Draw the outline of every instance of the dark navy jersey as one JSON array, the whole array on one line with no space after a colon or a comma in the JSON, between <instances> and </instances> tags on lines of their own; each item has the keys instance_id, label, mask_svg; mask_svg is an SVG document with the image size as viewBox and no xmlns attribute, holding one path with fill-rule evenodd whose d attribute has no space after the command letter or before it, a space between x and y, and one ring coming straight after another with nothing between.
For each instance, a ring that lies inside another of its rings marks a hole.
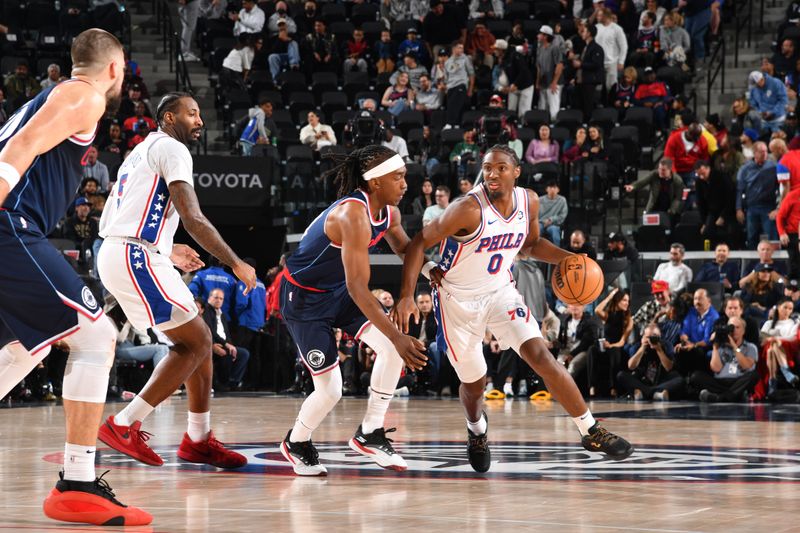
<instances>
[{"instance_id":1,"label":"dark navy jersey","mask_svg":"<svg viewBox=\"0 0 800 533\"><path fill-rule=\"evenodd\" d=\"M59 221L65 214L69 205L74 199L82 181L82 161L95 136L84 138L73 135L47 152L36 157L30 167L7 197L2 207L13 215L24 219L26 225L34 225L30 229L46 235L53 231ZM0 150L4 147L8 140L22 128L42 107L55 86L42 91L35 97L20 108L0 129ZM69 80L62 83L85 83L79 80Z\"/></svg>"},{"instance_id":2,"label":"dark navy jersey","mask_svg":"<svg viewBox=\"0 0 800 533\"><path fill-rule=\"evenodd\" d=\"M361 190L357 190L333 203L312 222L302 236L298 249L286 261L287 279L296 286L317 292L328 292L346 284L344 268L341 257L341 243L332 242L325 233L325 224L328 214L336 207L348 202L356 202L362 204L371 223L372 236L369 246L370 250L381 241L391 224L391 207L386 207L384 216L379 220L373 220L370 212L368 195Z\"/></svg>"}]
</instances>

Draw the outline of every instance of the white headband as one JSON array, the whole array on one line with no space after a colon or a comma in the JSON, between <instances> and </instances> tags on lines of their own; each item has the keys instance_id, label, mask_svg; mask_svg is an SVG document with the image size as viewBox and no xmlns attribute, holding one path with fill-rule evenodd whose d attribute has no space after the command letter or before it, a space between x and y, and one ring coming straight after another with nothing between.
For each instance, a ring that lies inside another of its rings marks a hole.
<instances>
[{"instance_id":1,"label":"white headband","mask_svg":"<svg viewBox=\"0 0 800 533\"><path fill-rule=\"evenodd\" d=\"M390 158L369 170L363 173L364 180L371 180L388 174L396 171L406 166L403 159L400 155L396 154Z\"/></svg>"}]
</instances>

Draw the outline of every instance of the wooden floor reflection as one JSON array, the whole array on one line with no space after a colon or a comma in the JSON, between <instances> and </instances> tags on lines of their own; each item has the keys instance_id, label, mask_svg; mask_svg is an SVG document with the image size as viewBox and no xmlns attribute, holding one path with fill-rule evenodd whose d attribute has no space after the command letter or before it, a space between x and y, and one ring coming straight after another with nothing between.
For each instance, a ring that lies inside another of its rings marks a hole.
<instances>
[{"instance_id":1,"label":"wooden floor reflection","mask_svg":"<svg viewBox=\"0 0 800 533\"><path fill-rule=\"evenodd\" d=\"M341 532L355 533L462 530L477 533L505 531L798 531L796 509L800 496L800 456L796 447L800 407L720 406L595 403L592 407L608 428L627 437L638 449L627 461L615 463L581 450L575 427L558 404L503 400L487 405L494 463L486 477L473 473L465 461L465 423L457 400L395 399L386 426L398 426L396 445L410 464L409 472L399 474L369 466L346 447L367 406L364 399L344 399L313 436L330 473L327 478L296 478L277 453L277 444L291 426L302 399L246 396L214 399L212 415L213 427L220 441L236 445L252 461L245 472L230 473L183 464L173 455L185 428L185 399L170 399L147 420L146 429L155 435L151 442L167 461L161 468L143 466L109 451L100 454L100 468L112 470L106 475L121 501L141 506L156 516L151 528L128 528L124 531L253 532ZM59 455L63 448L63 412L58 405L0 410L0 474L5 487L0 508L0 531L102 531L106 528L62 525L44 518L40 503L57 479ZM106 412L114 412L120 405L109 405Z\"/></svg>"}]
</instances>

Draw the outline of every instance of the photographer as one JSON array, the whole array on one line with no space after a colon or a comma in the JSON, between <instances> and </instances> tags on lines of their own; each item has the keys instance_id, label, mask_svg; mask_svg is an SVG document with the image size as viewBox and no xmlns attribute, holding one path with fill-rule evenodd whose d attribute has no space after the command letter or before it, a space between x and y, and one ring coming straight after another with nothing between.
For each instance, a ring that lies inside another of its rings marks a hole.
<instances>
[{"instance_id":1,"label":"photographer","mask_svg":"<svg viewBox=\"0 0 800 533\"><path fill-rule=\"evenodd\" d=\"M747 401L750 392L758 380L756 365L758 358L758 351L755 345L744 340L745 322L740 318L734 318L729 320L729 328L730 334L724 337L722 331L717 331L713 345L711 358L709 366L714 375L710 375L705 371L696 371L689 377L689 384L694 388L700 390L699 399L703 402L732 402Z\"/></svg>"},{"instance_id":2,"label":"photographer","mask_svg":"<svg viewBox=\"0 0 800 533\"><path fill-rule=\"evenodd\" d=\"M355 114L348 122L345 126L343 133L345 140L355 148L360 148L368 145L381 143L385 139L384 124L380 121L375 114L376 105L374 100L370 99L365 99L361 104L361 109L355 112Z\"/></svg>"},{"instance_id":3,"label":"photographer","mask_svg":"<svg viewBox=\"0 0 800 533\"><path fill-rule=\"evenodd\" d=\"M627 370L620 371L617 375L617 380L624 392L631 394L635 401L655 399L664 401L674 398L684 390L684 380L673 368L674 364L671 346L662 341L660 329L656 324L649 324L645 329L641 344L635 353L628 359Z\"/></svg>"}]
</instances>

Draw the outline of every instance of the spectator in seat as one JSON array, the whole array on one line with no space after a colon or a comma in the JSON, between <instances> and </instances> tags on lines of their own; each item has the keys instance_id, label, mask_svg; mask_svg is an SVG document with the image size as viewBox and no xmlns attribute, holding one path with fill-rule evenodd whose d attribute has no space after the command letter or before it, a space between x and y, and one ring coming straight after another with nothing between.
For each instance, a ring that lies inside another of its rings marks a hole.
<instances>
[{"instance_id":1,"label":"spectator in seat","mask_svg":"<svg viewBox=\"0 0 800 533\"><path fill-rule=\"evenodd\" d=\"M550 126L546 124L542 124L539 128L539 139L532 139L527 148L525 155L525 160L531 164L536 164L546 162L558 163L559 157L559 147L558 142L550 138L551 131Z\"/></svg>"},{"instance_id":2,"label":"spectator in seat","mask_svg":"<svg viewBox=\"0 0 800 533\"><path fill-rule=\"evenodd\" d=\"M568 246L565 249L570 252L576 254L584 254L593 260L597 260L597 253L593 246L587 241L586 236L582 230L576 229L571 233Z\"/></svg>"},{"instance_id":3,"label":"spectator in seat","mask_svg":"<svg viewBox=\"0 0 800 533\"><path fill-rule=\"evenodd\" d=\"M502 19L504 15L504 4L503 0L471 0L469 4L469 18L478 20L491 19Z\"/></svg>"},{"instance_id":4,"label":"spectator in seat","mask_svg":"<svg viewBox=\"0 0 800 533\"><path fill-rule=\"evenodd\" d=\"M604 161L607 160L607 154L604 142L602 129L598 126L590 125L587 131L588 133L588 137L582 148L582 154L583 158L589 161L594 162Z\"/></svg>"},{"instance_id":5,"label":"spectator in seat","mask_svg":"<svg viewBox=\"0 0 800 533\"><path fill-rule=\"evenodd\" d=\"M721 308L721 314L714 325L715 330L718 326L728 324L730 319L735 318L740 318L745 321L745 332L744 336L745 340L759 346L759 322L752 318L745 316L745 311L746 305L743 299L739 296L728 296L724 301ZM709 340L714 341L715 335L712 331L712 333Z\"/></svg>"},{"instance_id":6,"label":"spectator in seat","mask_svg":"<svg viewBox=\"0 0 800 533\"><path fill-rule=\"evenodd\" d=\"M243 347L233 345L229 322L222 312L222 307L225 297L224 292L220 289L213 289L210 293L207 306L202 317L210 329L212 336L212 346L215 381L215 389L220 392L226 392L232 389L241 389L242 383L250 356L249 351Z\"/></svg>"},{"instance_id":7,"label":"spectator in seat","mask_svg":"<svg viewBox=\"0 0 800 533\"><path fill-rule=\"evenodd\" d=\"M644 11L641 16L642 24L636 33L633 46L634 50L630 61L633 66L640 67L645 66L654 67L656 60L656 43L658 39L655 13L648 11Z\"/></svg>"},{"instance_id":8,"label":"spectator in seat","mask_svg":"<svg viewBox=\"0 0 800 533\"><path fill-rule=\"evenodd\" d=\"M439 0L431 0L430 5L430 10L424 18L423 23L422 32L425 39L430 46L434 55L443 47L448 47L453 46L456 41L463 43L466 36L466 21L456 6L450 3L446 4Z\"/></svg>"},{"instance_id":9,"label":"spectator in seat","mask_svg":"<svg viewBox=\"0 0 800 533\"><path fill-rule=\"evenodd\" d=\"M561 95L564 82L564 50L553 42L555 38L553 29L547 25L542 25L537 36L536 61L536 88L539 92L539 99L538 108L549 111L551 120L555 121L557 114L561 107ZM517 115L522 116L530 107L524 109L520 108Z\"/></svg>"},{"instance_id":10,"label":"spectator in seat","mask_svg":"<svg viewBox=\"0 0 800 533\"><path fill-rule=\"evenodd\" d=\"M425 226L435 219L442 215L450 202L450 189L446 186L440 185L436 187L435 194L435 205L428 206L424 211L422 223Z\"/></svg>"},{"instance_id":11,"label":"spectator in seat","mask_svg":"<svg viewBox=\"0 0 800 533\"><path fill-rule=\"evenodd\" d=\"M416 57L413 53L407 53L402 57L403 63L392 75L389 80L391 84L396 85L401 74L404 73L408 75L408 85L416 92L420 86L420 79L423 75L427 75L427 71L424 67L420 65Z\"/></svg>"},{"instance_id":12,"label":"spectator in seat","mask_svg":"<svg viewBox=\"0 0 800 533\"><path fill-rule=\"evenodd\" d=\"M129 134L136 131L134 131L140 122L145 122L150 130L156 130L157 126L154 120L146 115L147 108L143 101L140 101L135 104L134 115L126 119L123 123L123 128L125 132Z\"/></svg>"},{"instance_id":13,"label":"spectator in seat","mask_svg":"<svg viewBox=\"0 0 800 533\"><path fill-rule=\"evenodd\" d=\"M604 255L604 259L625 259L627 262L627 270L617 278L615 285L624 288L628 286L631 274L630 270L633 264L635 264L639 257L639 253L633 245L628 242L624 234L619 232L609 234L606 251Z\"/></svg>"},{"instance_id":14,"label":"spectator in seat","mask_svg":"<svg viewBox=\"0 0 800 533\"><path fill-rule=\"evenodd\" d=\"M307 125L302 128L300 132L300 142L318 152L322 147L336 145L337 141L333 130L329 125L321 124L318 116L315 111L310 111L307 116L308 121Z\"/></svg>"},{"instance_id":15,"label":"spectator in seat","mask_svg":"<svg viewBox=\"0 0 800 533\"><path fill-rule=\"evenodd\" d=\"M119 108L117 116L122 118L123 120L135 114L136 107L137 103L145 101L145 104L147 104L143 96L142 87L139 83L133 83L128 86L125 99L123 98ZM145 114L149 116L150 114L149 109L146 108Z\"/></svg>"},{"instance_id":16,"label":"spectator in seat","mask_svg":"<svg viewBox=\"0 0 800 533\"><path fill-rule=\"evenodd\" d=\"M385 131L385 140L380 144L393 150L405 160L408 161L409 157L409 153L405 139L388 128Z\"/></svg>"},{"instance_id":17,"label":"spectator in seat","mask_svg":"<svg viewBox=\"0 0 800 533\"><path fill-rule=\"evenodd\" d=\"M487 30L485 23L481 21L477 21L472 30L468 32L464 43L465 53L470 59L474 65L484 65L492 67L494 63L493 51L496 40L495 36Z\"/></svg>"},{"instance_id":18,"label":"spectator in seat","mask_svg":"<svg viewBox=\"0 0 800 533\"><path fill-rule=\"evenodd\" d=\"M704 263L694 277L694 282L721 282L726 292L731 293L738 287L739 277L739 270L738 261L728 261L730 250L728 243L720 242L715 246L715 257L713 261L709 261Z\"/></svg>"},{"instance_id":19,"label":"spectator in seat","mask_svg":"<svg viewBox=\"0 0 800 533\"><path fill-rule=\"evenodd\" d=\"M689 384L696 389L700 390L699 399L703 402L736 402L747 401L750 393L758 380L756 365L758 358L758 350L755 345L744 340L745 322L737 317L728 322L734 328L728 339L721 339L713 343L711 359L707 369L693 372L689 379ZM713 375L708 374L709 368Z\"/></svg>"},{"instance_id":20,"label":"spectator in seat","mask_svg":"<svg viewBox=\"0 0 800 533\"><path fill-rule=\"evenodd\" d=\"M546 195L539 197L539 216L540 234L548 239L555 245L560 247L561 243L561 227L566 219L568 212L567 200L559 194L559 187L557 181L551 181L546 186Z\"/></svg>"},{"instance_id":21,"label":"spectator in seat","mask_svg":"<svg viewBox=\"0 0 800 533\"><path fill-rule=\"evenodd\" d=\"M748 78L750 87L749 96L749 102L753 109L759 113L762 120L761 131L771 133L779 130L785 121L787 112L788 98L785 85L780 80L759 71L752 71Z\"/></svg>"},{"instance_id":22,"label":"spectator in seat","mask_svg":"<svg viewBox=\"0 0 800 533\"><path fill-rule=\"evenodd\" d=\"M146 120L142 119L137 122L134 126L132 132L133 135L129 137L128 144L128 149L131 150L145 139L149 134L151 130L150 124Z\"/></svg>"},{"instance_id":23,"label":"spectator in seat","mask_svg":"<svg viewBox=\"0 0 800 533\"><path fill-rule=\"evenodd\" d=\"M437 325L433 310L433 304L431 294L425 292L421 292L416 296L416 301L419 312L419 322L412 316L409 322L408 329L408 335L419 340L425 347L431 366L429 374L430 383L435 383L441 363L441 353L436 343L437 335Z\"/></svg>"},{"instance_id":24,"label":"spectator in seat","mask_svg":"<svg viewBox=\"0 0 800 533\"><path fill-rule=\"evenodd\" d=\"M299 45L290 35L287 28L282 26L272 44L271 51L268 57L268 62L270 71L273 81L276 80L283 69L288 68L298 71L301 60Z\"/></svg>"},{"instance_id":25,"label":"spectator in seat","mask_svg":"<svg viewBox=\"0 0 800 533\"><path fill-rule=\"evenodd\" d=\"M651 282L651 293L653 298L644 303L633 315L633 322L637 333L640 337L644 335L645 328L648 324L657 323L665 317L670 303L670 288L667 282L659 280L655 280Z\"/></svg>"},{"instance_id":26,"label":"spectator in seat","mask_svg":"<svg viewBox=\"0 0 800 533\"><path fill-rule=\"evenodd\" d=\"M413 20L422 21L429 11L429 2L422 0L397 0L388 2L381 2L380 13L381 17L391 25L398 21L408 21Z\"/></svg>"},{"instance_id":27,"label":"spectator in seat","mask_svg":"<svg viewBox=\"0 0 800 533\"><path fill-rule=\"evenodd\" d=\"M442 104L442 91L433 85L430 76L426 73L419 75L419 88L416 92L415 106L417 111L422 111L429 118L432 111L441 108Z\"/></svg>"},{"instance_id":28,"label":"spectator in seat","mask_svg":"<svg viewBox=\"0 0 800 533\"><path fill-rule=\"evenodd\" d=\"M619 75L624 70L624 65L628 52L628 45L627 38L623 29L615 21L614 13L609 8L603 8L597 11L597 34L596 39L598 44L604 49L605 88L607 92L613 85L617 83Z\"/></svg>"},{"instance_id":29,"label":"spectator in seat","mask_svg":"<svg viewBox=\"0 0 800 533\"><path fill-rule=\"evenodd\" d=\"M427 208L435 204L435 200L433 192L433 184L431 180L426 178L422 182L420 189L420 194L412 201L412 213L417 216L422 216Z\"/></svg>"},{"instance_id":30,"label":"spectator in seat","mask_svg":"<svg viewBox=\"0 0 800 533\"><path fill-rule=\"evenodd\" d=\"M98 148L93 144L87 151L84 159L84 163L82 167L83 177L86 178L90 177L96 179L99 185L99 192L108 192L110 180L109 171L108 167L98 159Z\"/></svg>"},{"instance_id":31,"label":"spectator in seat","mask_svg":"<svg viewBox=\"0 0 800 533\"><path fill-rule=\"evenodd\" d=\"M587 131L585 127L578 127L576 131L574 139L565 143L564 151L562 153L561 161L567 163L575 162L583 158L583 149L587 139Z\"/></svg>"},{"instance_id":32,"label":"spectator in seat","mask_svg":"<svg viewBox=\"0 0 800 533\"><path fill-rule=\"evenodd\" d=\"M225 270L221 262L215 257L210 255L207 262L208 267L195 273L188 286L194 297L203 301L207 301L213 289L222 289L223 297L221 304L221 309L226 320L231 320L232 316L231 309L235 304L235 297L237 281L234 277Z\"/></svg>"},{"instance_id":33,"label":"spectator in seat","mask_svg":"<svg viewBox=\"0 0 800 533\"><path fill-rule=\"evenodd\" d=\"M707 369L707 359L706 354L711 343L711 337L715 323L719 318L719 313L712 306L706 289L700 288L695 291L693 297L693 305L683 322L680 334L680 342L674 347L678 372L684 376L688 376L694 371Z\"/></svg>"},{"instance_id":34,"label":"spectator in seat","mask_svg":"<svg viewBox=\"0 0 800 533\"><path fill-rule=\"evenodd\" d=\"M649 12L655 15L654 25L660 28L664 15L668 12L665 8L659 5L658 0L646 0L645 4L640 16L639 26L640 30L644 25L644 20L647 12Z\"/></svg>"},{"instance_id":35,"label":"spectator in seat","mask_svg":"<svg viewBox=\"0 0 800 533\"><path fill-rule=\"evenodd\" d=\"M353 30L352 37L345 43L345 47L342 51L342 55L346 58L343 64L343 72L349 72L354 71L367 72L368 66L367 62L365 58L368 50L368 45L364 38L363 30L357 28Z\"/></svg>"},{"instance_id":36,"label":"spectator in seat","mask_svg":"<svg viewBox=\"0 0 800 533\"><path fill-rule=\"evenodd\" d=\"M786 248L788 253L789 273L789 279L800 279L800 252L798 246L798 234L800 231L800 188L796 188L787 194L785 198L781 201L776 220L777 231L782 246Z\"/></svg>"},{"instance_id":37,"label":"spectator in seat","mask_svg":"<svg viewBox=\"0 0 800 533\"><path fill-rule=\"evenodd\" d=\"M623 112L634 105L634 96L636 92L636 82L639 75L635 67L627 67L623 72L622 79L615 84L609 92L609 101L610 105L617 109L621 119L625 117Z\"/></svg>"},{"instance_id":38,"label":"spectator in seat","mask_svg":"<svg viewBox=\"0 0 800 533\"><path fill-rule=\"evenodd\" d=\"M759 242L756 250L759 258L751 260L747 263L742 271L742 277L739 283L740 288L744 288L746 284L755 279L755 267L762 263L772 266L772 281L779 282L786 274L786 270L783 264L776 262L773 257L774 249L770 240L764 239Z\"/></svg>"},{"instance_id":39,"label":"spectator in seat","mask_svg":"<svg viewBox=\"0 0 800 533\"><path fill-rule=\"evenodd\" d=\"M378 41L374 44L374 59L376 63L377 74L395 71L396 44L391 40L391 34L389 30L383 30Z\"/></svg>"},{"instance_id":40,"label":"spectator in seat","mask_svg":"<svg viewBox=\"0 0 800 533\"><path fill-rule=\"evenodd\" d=\"M681 292L686 289L693 278L693 272L687 265L683 263L683 258L685 254L685 247L680 243L673 243L670 247L670 261L659 265L653 277L654 280L662 280L668 283L673 295Z\"/></svg>"},{"instance_id":41,"label":"spectator in seat","mask_svg":"<svg viewBox=\"0 0 800 533\"><path fill-rule=\"evenodd\" d=\"M334 36L328 33L326 23L321 20L317 20L314 25L314 32L306 36L305 47L309 62L308 66L311 72L326 71L336 71L338 62L336 58L337 53Z\"/></svg>"},{"instance_id":42,"label":"spectator in seat","mask_svg":"<svg viewBox=\"0 0 800 533\"><path fill-rule=\"evenodd\" d=\"M745 304L745 316L754 318L761 324L767 319L769 311L778 301L783 295L783 284L772 280L772 266L763 262L755 267L755 278L747 282L742 291L741 297Z\"/></svg>"},{"instance_id":43,"label":"spectator in seat","mask_svg":"<svg viewBox=\"0 0 800 533\"><path fill-rule=\"evenodd\" d=\"M662 340L660 328L655 324L649 324L645 329L641 342L638 348L628 360L626 369L619 372L616 377L622 391L632 396L637 401L653 399L663 401L674 399L682 393L685 386L684 378L674 370L673 349Z\"/></svg>"},{"instance_id":44,"label":"spectator in seat","mask_svg":"<svg viewBox=\"0 0 800 533\"><path fill-rule=\"evenodd\" d=\"M727 144L728 131L718 113L714 113L707 116L703 125L704 129L713 135L717 142L718 147L720 148L725 144Z\"/></svg>"},{"instance_id":45,"label":"spectator in seat","mask_svg":"<svg viewBox=\"0 0 800 533\"><path fill-rule=\"evenodd\" d=\"M575 107L582 109L584 119L588 119L591 115L596 103L596 86L605 83L605 51L595 40L598 31L596 25L581 26L581 36L586 46L580 55L573 55L571 66L576 72L574 80L575 88Z\"/></svg>"},{"instance_id":46,"label":"spectator in seat","mask_svg":"<svg viewBox=\"0 0 800 533\"><path fill-rule=\"evenodd\" d=\"M445 87L447 91L446 102L446 122L445 129L459 125L463 111L472 96L475 83L475 72L470 58L464 54L464 45L457 43L452 48L452 55L445 61Z\"/></svg>"},{"instance_id":47,"label":"spectator in seat","mask_svg":"<svg viewBox=\"0 0 800 533\"><path fill-rule=\"evenodd\" d=\"M122 128L118 122L115 121L109 124L107 134L101 138L98 144L101 146L103 151L105 151L119 154L125 150L125 141L122 135Z\"/></svg>"},{"instance_id":48,"label":"spectator in seat","mask_svg":"<svg viewBox=\"0 0 800 533\"><path fill-rule=\"evenodd\" d=\"M662 132L668 130L668 112L670 108L670 102L671 96L665 83L656 79L656 73L652 67L646 67L644 70L644 78L637 86L634 96L634 104L637 106L651 108L653 112L654 125L657 131Z\"/></svg>"},{"instance_id":49,"label":"spectator in seat","mask_svg":"<svg viewBox=\"0 0 800 533\"><path fill-rule=\"evenodd\" d=\"M14 73L7 75L4 84L5 95L9 103L10 110L12 113L37 94L39 93L42 88L34 77L30 76L28 64L24 60L17 63Z\"/></svg>"},{"instance_id":50,"label":"spectator in seat","mask_svg":"<svg viewBox=\"0 0 800 533\"><path fill-rule=\"evenodd\" d=\"M405 55L412 53L418 64L429 65L431 61L427 45L419 36L417 29L414 27L408 28L406 39L399 44L397 51L397 58L402 61Z\"/></svg>"},{"instance_id":51,"label":"spectator in seat","mask_svg":"<svg viewBox=\"0 0 800 533\"><path fill-rule=\"evenodd\" d=\"M759 138L759 133L757 130L747 127L739 138L742 148L743 155L746 161L752 161L754 157L754 147Z\"/></svg>"},{"instance_id":52,"label":"spectator in seat","mask_svg":"<svg viewBox=\"0 0 800 533\"><path fill-rule=\"evenodd\" d=\"M90 249L99 232L98 221L89 216L91 209L89 202L85 197L81 196L76 199L74 203L75 214L65 220L63 227L63 238L73 241L78 250Z\"/></svg>"},{"instance_id":53,"label":"spectator in seat","mask_svg":"<svg viewBox=\"0 0 800 533\"><path fill-rule=\"evenodd\" d=\"M663 59L668 66L675 66L682 67L686 62L688 54L691 48L691 39L689 34L680 24L681 17L678 13L670 12L664 15L663 19L663 23L659 30L658 38L661 50L663 54Z\"/></svg>"},{"instance_id":54,"label":"spectator in seat","mask_svg":"<svg viewBox=\"0 0 800 533\"><path fill-rule=\"evenodd\" d=\"M794 387L800 382L800 378L790 370L789 363L791 356L786 355L797 338L798 322L791 316L794 310L794 305L791 299L783 297L770 313L771 317L764 324L761 330L762 348L762 353L766 358L768 373L768 390L767 397L774 398L783 381L790 387Z\"/></svg>"},{"instance_id":55,"label":"spectator in seat","mask_svg":"<svg viewBox=\"0 0 800 533\"><path fill-rule=\"evenodd\" d=\"M589 350L597 344L600 323L589 313L585 311L585 305L569 304L566 311L560 318L561 327L559 331L557 357L559 362L567 367L568 372L575 378L586 368Z\"/></svg>"},{"instance_id":56,"label":"spectator in seat","mask_svg":"<svg viewBox=\"0 0 800 533\"><path fill-rule=\"evenodd\" d=\"M286 2L278 1L275 5L276 10L269 18L267 22L267 27L270 38L277 35L279 31L279 23L285 23L289 33L293 35L297 33L297 26L294 20L288 14L288 8Z\"/></svg>"},{"instance_id":57,"label":"spectator in seat","mask_svg":"<svg viewBox=\"0 0 800 533\"><path fill-rule=\"evenodd\" d=\"M60 66L55 63L48 65L47 72L47 77L40 82L41 89L45 89L55 85L62 81Z\"/></svg>"},{"instance_id":58,"label":"spectator in seat","mask_svg":"<svg viewBox=\"0 0 800 533\"><path fill-rule=\"evenodd\" d=\"M751 108L750 104L745 97L736 98L731 107L732 116L731 123L730 134L734 136L741 136L747 128L760 132L762 121L759 113L755 109Z\"/></svg>"},{"instance_id":59,"label":"spectator in seat","mask_svg":"<svg viewBox=\"0 0 800 533\"><path fill-rule=\"evenodd\" d=\"M474 184L469 178L463 177L458 180L458 185L459 193L457 199L465 196L474 188Z\"/></svg>"},{"instance_id":60,"label":"spectator in seat","mask_svg":"<svg viewBox=\"0 0 800 533\"><path fill-rule=\"evenodd\" d=\"M662 158L658 165L657 170L631 184L626 184L624 187L626 192L631 193L648 186L649 194L648 201L645 208L645 212L666 212L675 218L683 211L683 191L685 186L681 177L672 171L672 161L667 158Z\"/></svg>"},{"instance_id":61,"label":"spectator in seat","mask_svg":"<svg viewBox=\"0 0 800 533\"><path fill-rule=\"evenodd\" d=\"M626 291L614 288L596 308L595 313L604 324L603 333L603 338L599 339L599 346L603 348L595 347L590 351L588 364L590 391L588 396L593 397L597 394L616 396L615 377L621 368L623 348L626 341L633 328L633 323L629 307L630 303L630 297Z\"/></svg>"},{"instance_id":62,"label":"spectator in seat","mask_svg":"<svg viewBox=\"0 0 800 533\"><path fill-rule=\"evenodd\" d=\"M294 18L297 28L298 39L302 39L306 35L312 32L314 27L314 23L319 17L317 3L313 0L306 0L304 3L304 8L301 14Z\"/></svg>"},{"instance_id":63,"label":"spectator in seat","mask_svg":"<svg viewBox=\"0 0 800 533\"><path fill-rule=\"evenodd\" d=\"M253 34L261 32L265 24L266 18L264 11L259 8L254 0L242 0L242 9L237 13L230 13L229 18L234 22L233 35L237 37L244 33Z\"/></svg>"},{"instance_id":64,"label":"spectator in seat","mask_svg":"<svg viewBox=\"0 0 800 533\"><path fill-rule=\"evenodd\" d=\"M459 175L465 174L468 163L477 161L480 150L479 146L475 142L475 134L474 130L466 130L463 134L463 140L455 145L449 156L449 161L457 166Z\"/></svg>"},{"instance_id":65,"label":"spectator in seat","mask_svg":"<svg viewBox=\"0 0 800 533\"><path fill-rule=\"evenodd\" d=\"M267 95L260 95L258 105L248 110L248 115L249 119L240 137L239 141L242 151L242 155L247 156L251 155L254 145L272 145L278 130L277 126L272 118L273 104Z\"/></svg>"},{"instance_id":66,"label":"spectator in seat","mask_svg":"<svg viewBox=\"0 0 800 533\"><path fill-rule=\"evenodd\" d=\"M784 39L780 44L780 49L773 54L771 62L774 65L777 79L782 80L789 74L795 71L798 58L796 47L796 43L791 39Z\"/></svg>"},{"instance_id":67,"label":"spectator in seat","mask_svg":"<svg viewBox=\"0 0 800 533\"><path fill-rule=\"evenodd\" d=\"M737 136L727 135L724 143L720 145L718 150L713 154L710 162L712 171L724 179L735 188L738 171L746 161L742 149L741 141ZM730 204L733 205L733 200Z\"/></svg>"},{"instance_id":68,"label":"spectator in seat","mask_svg":"<svg viewBox=\"0 0 800 533\"><path fill-rule=\"evenodd\" d=\"M767 159L767 144L758 141L754 146L754 159L744 164L739 171L737 178L736 217L740 224L746 224L747 236L747 248L752 249L756 248L759 237L764 232L770 240L777 240L778 236L774 219L777 214L776 204L777 184L777 168L775 163Z\"/></svg>"},{"instance_id":69,"label":"spectator in seat","mask_svg":"<svg viewBox=\"0 0 800 533\"><path fill-rule=\"evenodd\" d=\"M710 160L710 155L708 142L704 137L702 127L696 122L692 122L686 127L672 132L667 140L664 151L664 156L670 159L673 163L673 171L680 175L688 186L692 186L694 165L700 160Z\"/></svg>"}]
</instances>

